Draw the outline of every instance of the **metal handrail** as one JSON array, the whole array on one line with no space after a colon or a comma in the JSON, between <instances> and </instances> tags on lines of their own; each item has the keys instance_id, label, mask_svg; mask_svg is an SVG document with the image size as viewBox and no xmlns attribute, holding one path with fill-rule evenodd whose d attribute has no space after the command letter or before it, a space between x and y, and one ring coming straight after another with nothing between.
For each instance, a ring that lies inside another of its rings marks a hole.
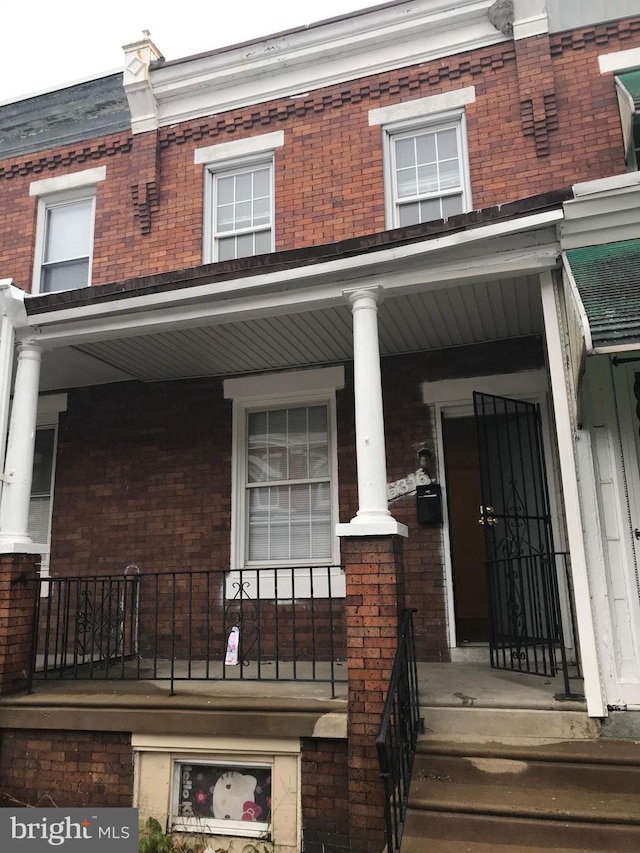
<instances>
[{"instance_id":1,"label":"metal handrail","mask_svg":"<svg viewBox=\"0 0 640 853\"><path fill-rule=\"evenodd\" d=\"M398 633L398 644L376 742L381 776L384 786L387 853L399 852L408 804L409 792L418 736L421 726L413 620L413 610L408 609L403 611L400 617Z\"/></svg>"}]
</instances>

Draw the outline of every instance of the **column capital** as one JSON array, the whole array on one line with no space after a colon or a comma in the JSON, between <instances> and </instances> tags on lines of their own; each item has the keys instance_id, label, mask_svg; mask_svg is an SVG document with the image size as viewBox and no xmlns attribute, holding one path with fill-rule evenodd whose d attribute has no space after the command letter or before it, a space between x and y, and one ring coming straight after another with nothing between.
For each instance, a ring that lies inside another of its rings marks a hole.
<instances>
[{"instance_id":1,"label":"column capital","mask_svg":"<svg viewBox=\"0 0 640 853\"><path fill-rule=\"evenodd\" d=\"M343 290L343 296L347 298L352 305L353 310L360 307L367 307L364 303L368 301L374 303L368 307L374 307L383 300L384 293L384 289L382 285L374 285L370 286L362 286L355 288L350 288Z\"/></svg>"},{"instance_id":2,"label":"column capital","mask_svg":"<svg viewBox=\"0 0 640 853\"><path fill-rule=\"evenodd\" d=\"M17 347L19 359L29 359L41 361L43 348L39 343L36 343L35 337L29 336L18 341Z\"/></svg>"}]
</instances>

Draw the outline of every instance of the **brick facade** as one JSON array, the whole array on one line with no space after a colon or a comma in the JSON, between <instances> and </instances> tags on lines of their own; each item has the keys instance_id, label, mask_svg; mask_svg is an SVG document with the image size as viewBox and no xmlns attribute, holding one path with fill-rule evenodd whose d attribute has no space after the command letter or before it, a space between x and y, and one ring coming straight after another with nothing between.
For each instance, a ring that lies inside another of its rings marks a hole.
<instances>
[{"instance_id":1,"label":"brick facade","mask_svg":"<svg viewBox=\"0 0 640 853\"><path fill-rule=\"evenodd\" d=\"M346 853L350 850L349 833L349 806L347 776L347 742L317 739L306 739L302 741L301 766L301 787L303 840L305 853Z\"/></svg>"},{"instance_id":2,"label":"brick facade","mask_svg":"<svg viewBox=\"0 0 640 853\"><path fill-rule=\"evenodd\" d=\"M133 795L133 755L129 735L109 732L94 732L5 729L0 733L0 804L8 805L18 803L34 806L82 807L92 805L100 807L131 807Z\"/></svg>"},{"instance_id":3,"label":"brick facade","mask_svg":"<svg viewBox=\"0 0 640 853\"><path fill-rule=\"evenodd\" d=\"M572 41L560 36L507 43L326 88L302 97L264 103L139 135L119 134L0 162L3 204L8 212L0 221L0 267L11 274L18 285L30 290L37 203L29 194L30 181L105 164L108 178L97 187L93 282L99 284L202 264L203 204L203 167L194 164L193 149L282 128L286 143L275 155L275 243L278 250L330 242L385 230L382 138L380 128L368 126L368 110L474 85L477 101L467 106L466 115L473 208L483 208L569 186L575 182L625 171L614 85L610 75L599 75L597 53L629 48L640 42L640 18L613 26L576 35ZM544 92L537 84L540 67L544 67ZM588 117L576 132L576 116Z\"/></svg>"},{"instance_id":4,"label":"brick facade","mask_svg":"<svg viewBox=\"0 0 640 853\"><path fill-rule=\"evenodd\" d=\"M0 554L0 695L24 691L29 688L32 656L33 627L37 590L35 582L40 561L39 555L23 554Z\"/></svg>"},{"instance_id":5,"label":"brick facade","mask_svg":"<svg viewBox=\"0 0 640 853\"><path fill-rule=\"evenodd\" d=\"M376 737L383 711L397 645L399 614L405 606L402 536L385 537L348 537L343 540L343 557L346 569L347 613L347 659L349 671L348 698L348 763L350 849L355 853L377 853L384 845L384 797L379 775L379 763L376 745Z\"/></svg>"},{"instance_id":6,"label":"brick facade","mask_svg":"<svg viewBox=\"0 0 640 853\"><path fill-rule=\"evenodd\" d=\"M92 284L113 283L114 302L121 281L197 267L203 263L204 198L202 165L194 163L194 150L282 129L285 143L274 152L275 250L299 249L377 234L386 230L383 131L369 124L368 111L474 86L476 99L464 107L472 208L476 210L566 189L576 182L625 173L620 122L612 74L599 74L598 54L640 46L640 18L578 32L511 41L350 81L311 92L199 118L138 135L123 132L0 161L0 279L9 275L22 290L31 290L38 200L29 194L30 182L104 165L108 175L97 185ZM141 383L133 381L68 389L68 406L59 419L50 564L53 577L120 573L133 562L143 573L220 570L218 586L204 591L196 580L194 601L210 595L216 604L203 615L165 595L157 620L162 632L157 654L170 656L174 642L185 647L185 623L222 645L222 575L230 565L232 473L232 404L224 398L222 377ZM344 538L341 545L348 589L341 616L332 626L320 604L312 617L305 603L297 602L296 623L303 632L314 618L323 641L334 630L337 654L349 663L349 741L308 739L302 745L302 821L306 853L378 853L383 845L382 791L374 742L397 643L397 612L405 605L413 608L417 651L420 660L448 660L445 547L442 529L417 524L415 495L393 501L392 516L409 527L409 537ZM0 798L30 804L130 806L133 787L132 751L128 734L6 729L0 739ZM388 479L393 482L415 471L417 446L437 447L433 411L422 401L422 383L543 367L543 340L532 337L383 357L382 368ZM32 557L0 556L0 694L27 688L34 589L22 580L36 571ZM345 388L337 392L339 519L347 522L358 509L352 368L345 364ZM313 646L310 633L293 641L287 612L264 603L263 655L277 633L287 649L303 656ZM145 597L140 610L140 624L157 619Z\"/></svg>"}]
</instances>

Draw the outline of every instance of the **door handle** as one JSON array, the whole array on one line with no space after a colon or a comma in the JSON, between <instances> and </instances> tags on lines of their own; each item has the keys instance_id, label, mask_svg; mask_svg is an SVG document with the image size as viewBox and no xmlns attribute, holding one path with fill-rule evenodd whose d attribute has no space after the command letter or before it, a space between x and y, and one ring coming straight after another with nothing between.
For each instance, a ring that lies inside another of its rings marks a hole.
<instances>
[{"instance_id":1,"label":"door handle","mask_svg":"<svg viewBox=\"0 0 640 853\"><path fill-rule=\"evenodd\" d=\"M485 525L485 523L490 526L496 526L500 520L491 515L495 510L493 506L489 506L483 507L483 505L480 505L480 517L477 522L481 525ZM485 512L487 513L485 516Z\"/></svg>"}]
</instances>

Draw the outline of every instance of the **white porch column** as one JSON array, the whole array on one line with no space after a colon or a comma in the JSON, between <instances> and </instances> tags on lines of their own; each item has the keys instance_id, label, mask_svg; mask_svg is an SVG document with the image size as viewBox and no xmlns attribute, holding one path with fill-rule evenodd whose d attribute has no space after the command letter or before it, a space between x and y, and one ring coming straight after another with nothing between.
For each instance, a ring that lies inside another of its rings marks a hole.
<instances>
[{"instance_id":1,"label":"white porch column","mask_svg":"<svg viewBox=\"0 0 640 853\"><path fill-rule=\"evenodd\" d=\"M41 348L30 342L24 342L19 345L18 361L4 474L4 484L0 506L0 552L6 553L35 551L27 531L31 490L38 399L41 356Z\"/></svg>"},{"instance_id":2,"label":"white porch column","mask_svg":"<svg viewBox=\"0 0 640 853\"><path fill-rule=\"evenodd\" d=\"M0 471L5 457L7 430L10 407L10 398L14 350L14 327L8 312L4 309L0 326Z\"/></svg>"},{"instance_id":3,"label":"white porch column","mask_svg":"<svg viewBox=\"0 0 640 853\"><path fill-rule=\"evenodd\" d=\"M337 524L337 535L365 536L398 534L408 536L407 526L395 521L389 512L387 496L387 479L382 390L378 334L377 305L381 288L374 287L345 292L352 304L354 351L354 388L355 410L356 453L359 508L355 517L347 524Z\"/></svg>"},{"instance_id":4,"label":"white porch column","mask_svg":"<svg viewBox=\"0 0 640 853\"><path fill-rule=\"evenodd\" d=\"M593 717L606 717L600 677L585 544L575 450L575 441L579 436L574 435L565 378L565 362L555 289L551 271L540 274L542 301L548 360L558 444L568 541L570 552L577 624L584 678L585 695L589 715Z\"/></svg>"}]
</instances>

